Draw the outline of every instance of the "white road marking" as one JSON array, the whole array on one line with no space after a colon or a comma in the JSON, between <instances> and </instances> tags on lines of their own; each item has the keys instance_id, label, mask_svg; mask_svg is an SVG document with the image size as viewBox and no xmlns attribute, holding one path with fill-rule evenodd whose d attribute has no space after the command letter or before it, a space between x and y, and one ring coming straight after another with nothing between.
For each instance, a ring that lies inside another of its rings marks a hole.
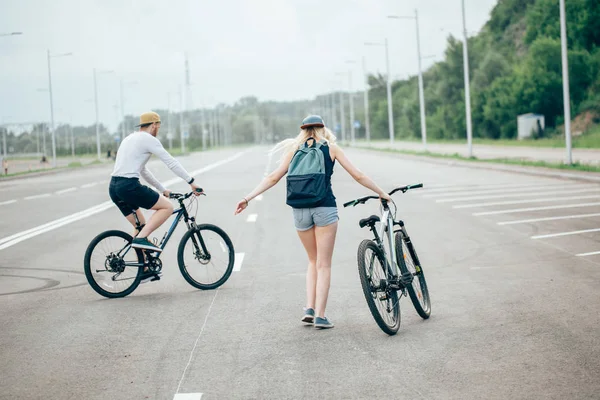
<instances>
[{"instance_id":1,"label":"white road marking","mask_svg":"<svg viewBox=\"0 0 600 400\"><path fill-rule=\"evenodd\" d=\"M594 229L581 230L577 231L563 232L559 233L542 235L531 236L531 239L540 239L557 237L573 235L585 233L596 232L600 231L600 228L596 228Z\"/></svg>"},{"instance_id":2,"label":"white road marking","mask_svg":"<svg viewBox=\"0 0 600 400\"><path fill-rule=\"evenodd\" d=\"M256 202L257 201L261 201L263 200L263 196L262 194L255 197Z\"/></svg>"},{"instance_id":3,"label":"white road marking","mask_svg":"<svg viewBox=\"0 0 600 400\"><path fill-rule=\"evenodd\" d=\"M520 187L507 184L505 188L501 185L497 185L493 188L482 190L477 190L477 188L470 189L468 188L463 188L459 190L454 190L449 193L443 193L427 194L422 197L427 198L441 198L449 196L447 195L456 196L462 196L466 197L468 196L483 195L500 194L517 191L523 193L537 191L544 189L555 189L558 187L568 190L590 187L590 185L585 185L572 183L570 184L564 184L560 185L554 184L550 185L546 184L540 185L527 185L527 187Z\"/></svg>"},{"instance_id":4,"label":"white road marking","mask_svg":"<svg viewBox=\"0 0 600 400\"><path fill-rule=\"evenodd\" d=\"M427 189L425 193L427 197L431 197L440 196L440 193L449 192L466 192L469 194L479 194L479 192L498 191L511 191L511 189L519 188L521 190L526 190L530 188L541 188L543 187L554 188L577 185L582 185L578 183L554 184L546 182L513 184L512 183L500 183L477 185L465 185L455 184L450 187L444 188L439 188Z\"/></svg>"},{"instance_id":5,"label":"white road marking","mask_svg":"<svg viewBox=\"0 0 600 400\"><path fill-rule=\"evenodd\" d=\"M600 255L600 251L596 251L594 252L584 253L578 254L575 256L582 257L590 256L595 255Z\"/></svg>"},{"instance_id":6,"label":"white road marking","mask_svg":"<svg viewBox=\"0 0 600 400\"><path fill-rule=\"evenodd\" d=\"M545 202L555 202L560 201L590 199L600 198L600 194L595 195L578 196L564 197L549 197L532 199L522 200L516 200L497 202L480 203L472 204L454 205L453 208L457 209L472 208L493 206L504 205L509 205L530 203Z\"/></svg>"},{"instance_id":7,"label":"white road marking","mask_svg":"<svg viewBox=\"0 0 600 400\"><path fill-rule=\"evenodd\" d=\"M175 395L173 400L200 400L202 397L202 393L179 393Z\"/></svg>"},{"instance_id":8,"label":"white road marking","mask_svg":"<svg viewBox=\"0 0 600 400\"><path fill-rule=\"evenodd\" d=\"M240 271L245 257L245 253L236 253L235 256L235 260L234 264L233 271Z\"/></svg>"},{"instance_id":9,"label":"white road marking","mask_svg":"<svg viewBox=\"0 0 600 400\"><path fill-rule=\"evenodd\" d=\"M37 227L20 232L4 238L0 238L0 251L23 241L52 230L99 213L114 206L113 201L107 201L92 207L84 210L50 222ZM219 166L232 161L249 151L251 149L238 153L233 156L192 172L190 175L197 175L213 169ZM164 182L164 186L167 187L171 184L182 181L179 177ZM50 193L42 195L30 196L30 198L49 197Z\"/></svg>"},{"instance_id":10,"label":"white road marking","mask_svg":"<svg viewBox=\"0 0 600 400\"><path fill-rule=\"evenodd\" d=\"M41 198L49 197L52 195L48 193L45 194L35 195L26 197L23 199L28 200L29 200Z\"/></svg>"},{"instance_id":11,"label":"white road marking","mask_svg":"<svg viewBox=\"0 0 600 400\"><path fill-rule=\"evenodd\" d=\"M563 190L559 191L544 192L524 193L518 193L500 194L484 196L460 197L441 199L436 200L437 203L443 203L465 201L496 199L516 197L518 198L521 197L540 196L547 195L564 195L566 191ZM569 190L567 194L575 194L592 192L596 192L600 191L600 186L595 188L584 189L578 190Z\"/></svg>"},{"instance_id":12,"label":"white road marking","mask_svg":"<svg viewBox=\"0 0 600 400\"><path fill-rule=\"evenodd\" d=\"M55 192L56 195L58 195L70 192L76 191L77 189L76 187L73 187L65 189Z\"/></svg>"},{"instance_id":13,"label":"white road marking","mask_svg":"<svg viewBox=\"0 0 600 400\"><path fill-rule=\"evenodd\" d=\"M513 209L493 211L473 213L472 216L478 216L495 215L511 213L517 213L534 211L551 210L567 208L572 208L585 207L596 206L600 205L600 202L594 203L588 203L574 204L553 206L537 207L517 209Z\"/></svg>"},{"instance_id":14,"label":"white road marking","mask_svg":"<svg viewBox=\"0 0 600 400\"><path fill-rule=\"evenodd\" d=\"M12 199L14 200L3 201L5 202L0 202L0 205L4 205L11 204L17 202L17 200L16 200Z\"/></svg>"},{"instance_id":15,"label":"white road marking","mask_svg":"<svg viewBox=\"0 0 600 400\"><path fill-rule=\"evenodd\" d=\"M247 222L256 222L258 214L249 214L247 218Z\"/></svg>"},{"instance_id":16,"label":"white road marking","mask_svg":"<svg viewBox=\"0 0 600 400\"><path fill-rule=\"evenodd\" d=\"M101 204L57 220L55 220L41 226L24 231L18 233L2 239L0 239L0 251L28 239L49 231L56 229L60 227L96 214L114 206L110 200L106 202Z\"/></svg>"},{"instance_id":17,"label":"white road marking","mask_svg":"<svg viewBox=\"0 0 600 400\"><path fill-rule=\"evenodd\" d=\"M82 188L90 188L99 184L101 182L93 182L91 183L85 184L80 187Z\"/></svg>"},{"instance_id":18,"label":"white road marking","mask_svg":"<svg viewBox=\"0 0 600 400\"><path fill-rule=\"evenodd\" d=\"M586 218L591 217L600 216L600 213L595 213L593 214L583 214L563 216L554 217L550 217L531 219L511 221L505 221L496 223L499 225L510 225L515 224L528 223L548 221L568 219Z\"/></svg>"},{"instance_id":19,"label":"white road marking","mask_svg":"<svg viewBox=\"0 0 600 400\"><path fill-rule=\"evenodd\" d=\"M200 338L205 328L208 319L217 296L220 288L216 289L215 294L207 312L205 319L198 336L190 353L190 356L187 364L184 370L181 378L178 385L175 395L179 394L180 389L186 373L191 363L193 356L195 350L198 344Z\"/></svg>"}]
</instances>

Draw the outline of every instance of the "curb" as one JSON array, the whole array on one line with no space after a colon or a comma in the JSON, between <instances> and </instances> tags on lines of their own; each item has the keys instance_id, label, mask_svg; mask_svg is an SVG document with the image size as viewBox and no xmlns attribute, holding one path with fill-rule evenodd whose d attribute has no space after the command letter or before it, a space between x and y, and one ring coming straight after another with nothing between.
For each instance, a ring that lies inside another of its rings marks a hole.
<instances>
[{"instance_id":1,"label":"curb","mask_svg":"<svg viewBox=\"0 0 600 400\"><path fill-rule=\"evenodd\" d=\"M352 148L389 154L393 156L400 156L424 162L470 168L475 168L516 173L538 176L551 177L555 178L600 183L600 173L594 172L572 172L574 171L565 172L551 168L527 166L517 166L485 161L469 161L455 160L418 155L414 155L392 150L358 146Z\"/></svg>"},{"instance_id":2,"label":"curb","mask_svg":"<svg viewBox=\"0 0 600 400\"><path fill-rule=\"evenodd\" d=\"M65 172L74 171L91 168L104 166L109 165L114 165L114 163L110 164L106 163L102 163L100 164L93 164L83 165L79 167L65 167L53 168L43 171L34 172L28 173L24 173L16 176L4 177L0 176L0 183L5 182L36 177L48 175L53 175Z\"/></svg>"}]
</instances>

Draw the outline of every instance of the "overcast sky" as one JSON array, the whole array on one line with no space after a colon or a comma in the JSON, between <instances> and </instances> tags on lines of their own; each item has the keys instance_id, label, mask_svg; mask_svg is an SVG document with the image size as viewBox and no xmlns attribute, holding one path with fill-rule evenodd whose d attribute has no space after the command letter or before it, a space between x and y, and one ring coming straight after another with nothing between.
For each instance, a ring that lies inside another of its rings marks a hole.
<instances>
[{"instance_id":1,"label":"overcast sky","mask_svg":"<svg viewBox=\"0 0 600 400\"><path fill-rule=\"evenodd\" d=\"M192 87L192 106L212 106L218 102L232 103L244 96L253 95L262 100L286 100L307 99L334 89L348 89L347 70L353 69L353 89L363 89L361 57L366 56L367 72L385 72L384 47L364 47L364 41L381 42L388 37L392 77L404 78L417 72L415 21L386 19L387 15L414 15L415 7L419 10L422 56L436 56L424 60L424 68L442 58L448 34L459 36L462 29L461 0L131 0L0 0L0 34L20 30L24 35L0 37L0 123L49 121L48 75L46 50L56 55L72 51L72 56L51 58L55 121L90 125L95 121L93 70L114 72L97 74L100 121L114 128L120 114L119 81L124 81L124 113L137 115L145 110L169 107L180 110L178 89L184 80L184 52L188 54ZM476 32L487 20L496 0L466 0L467 30Z\"/></svg>"}]
</instances>

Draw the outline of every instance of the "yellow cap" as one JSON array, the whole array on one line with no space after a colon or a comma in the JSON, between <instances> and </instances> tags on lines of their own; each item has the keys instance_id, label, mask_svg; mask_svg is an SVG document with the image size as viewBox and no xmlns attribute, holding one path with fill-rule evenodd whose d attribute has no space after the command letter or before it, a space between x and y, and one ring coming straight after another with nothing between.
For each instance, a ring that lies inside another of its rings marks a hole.
<instances>
[{"instance_id":1,"label":"yellow cap","mask_svg":"<svg viewBox=\"0 0 600 400\"><path fill-rule=\"evenodd\" d=\"M143 113L140 117L140 123L135 126L139 126L154 123L159 123L161 122L160 117L157 113L153 112L145 112L147 113Z\"/></svg>"}]
</instances>

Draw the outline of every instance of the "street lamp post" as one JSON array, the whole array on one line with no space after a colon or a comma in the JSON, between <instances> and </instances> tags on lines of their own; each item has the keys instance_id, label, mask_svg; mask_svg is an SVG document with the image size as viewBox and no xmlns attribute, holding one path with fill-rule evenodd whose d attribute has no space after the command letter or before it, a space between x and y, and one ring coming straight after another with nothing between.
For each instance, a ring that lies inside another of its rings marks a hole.
<instances>
[{"instance_id":1,"label":"street lamp post","mask_svg":"<svg viewBox=\"0 0 600 400\"><path fill-rule=\"evenodd\" d=\"M355 128L354 123L355 119L354 108L354 99L352 85L352 70L350 69L348 70L349 92L348 99L349 97L350 119L350 133L351 131L350 139L352 144L356 143L355 142ZM345 62L348 64L355 64L355 61L349 60Z\"/></svg>"},{"instance_id":2,"label":"street lamp post","mask_svg":"<svg viewBox=\"0 0 600 400\"><path fill-rule=\"evenodd\" d=\"M426 119L425 107L424 94L424 89L422 71L422 61L420 45L419 22L418 15L418 11L419 10L415 9L415 16L388 16L388 18L395 19L414 19L416 23L417 56L418 64L418 75L419 95L420 109L421 131L423 146L425 150L427 146Z\"/></svg>"},{"instance_id":3,"label":"street lamp post","mask_svg":"<svg viewBox=\"0 0 600 400\"><path fill-rule=\"evenodd\" d=\"M387 37L383 44L379 43L365 42L364 44L368 46L384 46L385 48L386 66L387 80L386 84L387 88L388 118L388 124L390 143L393 144L395 136L394 132L393 109L391 87L391 79L389 59L388 44Z\"/></svg>"},{"instance_id":4,"label":"street lamp post","mask_svg":"<svg viewBox=\"0 0 600 400\"><path fill-rule=\"evenodd\" d=\"M56 138L54 126L54 110L52 90L51 65L51 58L55 58L72 55L72 53L67 53L55 55L51 55L49 50L47 50L48 73L49 85L50 110L51 112L51 124L50 128L52 133L52 147L53 167L57 167L56 156Z\"/></svg>"},{"instance_id":5,"label":"street lamp post","mask_svg":"<svg viewBox=\"0 0 600 400\"><path fill-rule=\"evenodd\" d=\"M7 154L7 150L6 145L7 147L6 140L6 129L2 129L4 130L3 137L3 158L6 159ZM4 33L0 34L0 37L9 36L22 35L22 32L10 32L8 33Z\"/></svg>"},{"instance_id":6,"label":"street lamp post","mask_svg":"<svg viewBox=\"0 0 600 400\"><path fill-rule=\"evenodd\" d=\"M364 93L364 100L365 120L365 124L366 138L367 142L370 142L370 128L369 105L369 88L368 77L366 69L366 65L365 56L362 56L362 66L365 84Z\"/></svg>"},{"instance_id":7,"label":"street lamp post","mask_svg":"<svg viewBox=\"0 0 600 400\"><path fill-rule=\"evenodd\" d=\"M569 165L572 164L571 131L570 125L571 121L570 100L569 78L567 41L566 28L565 2L564 0L560 0L560 15L561 37L562 70L563 80L563 94L564 112L565 134L567 157L567 161Z\"/></svg>"},{"instance_id":8,"label":"street lamp post","mask_svg":"<svg viewBox=\"0 0 600 400\"><path fill-rule=\"evenodd\" d=\"M468 151L468 157L471 158L473 153L472 148L472 125L471 116L470 93L469 71L468 52L468 34L466 26L465 7L464 0L462 0L463 31L464 35L463 55L464 73L465 98L466 114L467 135Z\"/></svg>"},{"instance_id":9,"label":"street lamp post","mask_svg":"<svg viewBox=\"0 0 600 400\"><path fill-rule=\"evenodd\" d=\"M341 138L341 142L345 142L346 137L345 114L345 108L343 94L343 90L340 89L339 94L340 112ZM346 73L336 73L337 76L344 75L346 75Z\"/></svg>"},{"instance_id":10,"label":"street lamp post","mask_svg":"<svg viewBox=\"0 0 600 400\"><path fill-rule=\"evenodd\" d=\"M96 135L97 153L97 157L99 161L101 158L101 147L100 143L99 122L98 100L97 87L97 73L111 73L115 72L111 70L109 71L97 71L95 67L93 70L94 84L94 90L95 112L96 121L95 124Z\"/></svg>"}]
</instances>

